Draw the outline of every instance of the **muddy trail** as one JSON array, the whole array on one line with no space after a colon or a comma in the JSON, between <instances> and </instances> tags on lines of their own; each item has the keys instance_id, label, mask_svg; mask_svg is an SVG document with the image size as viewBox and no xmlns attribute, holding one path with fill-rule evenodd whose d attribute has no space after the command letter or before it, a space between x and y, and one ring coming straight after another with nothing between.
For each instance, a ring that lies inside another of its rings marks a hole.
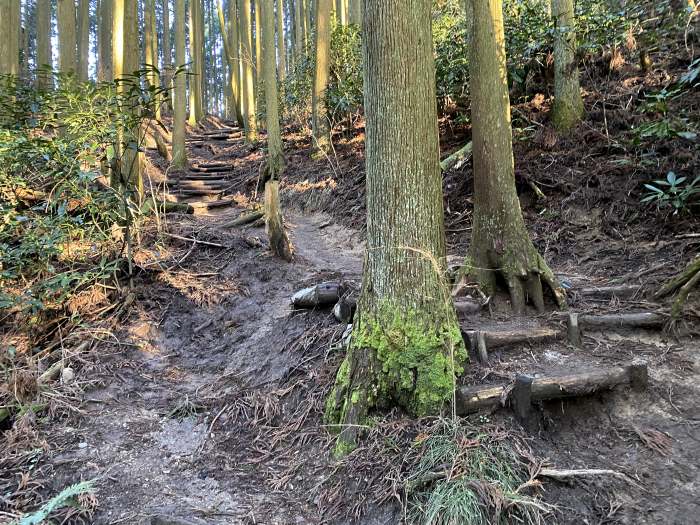
<instances>
[{"instance_id":1,"label":"muddy trail","mask_svg":"<svg viewBox=\"0 0 700 525\"><path fill-rule=\"evenodd\" d=\"M188 145L192 164L224 162L232 167L223 175L215 173L221 189L183 189L153 154L148 174L157 187L176 182L170 193L182 202L195 202L194 214L167 214L147 232L137 257L130 307L121 310L107 335L97 336L90 350L72 357L81 364L71 391L76 404L43 427L27 421L12 431L30 432L42 454L17 461L17 490L54 494L76 481L95 479L95 494L81 502L90 512L62 514L68 522L110 524L232 524L400 523L402 517L404 454L433 420L413 421L394 411L372 430L365 443L342 462L331 459L332 438L321 421L322 408L343 353L340 342L347 325L337 323L329 309L293 310L289 297L303 287L332 280L359 286L363 254L362 230L320 210L329 206L328 184L315 182L342 172L347 185L355 184L359 172L347 166L353 153L349 146L339 148L337 164L311 163L298 138L287 136L290 178L283 185L286 225L296 253L292 264L271 257L263 226L256 223L234 228L226 225L251 208L262 151L231 135L210 129L209 135L194 131ZM554 506L547 523L694 523L698 514L700 438L700 367L697 338L664 336L658 326L637 328L611 327L586 330L580 349L560 337L531 337L534 329L566 334L566 318L554 313L524 321L513 320L507 312L485 305L480 311L461 313L463 333L518 333L524 336L508 345L490 344L486 362L473 352L463 383L468 386L502 384L523 373L543 376L646 363L650 382L642 392L623 387L575 399L538 402L534 410L535 425L525 432L509 410L469 415L473 423L518 434L531 446L532 465L569 469L604 469L617 473L538 480L544 501ZM562 250L550 253L559 276L567 282L573 311L594 314L664 311L644 296L650 272L665 256L654 242L615 252L612 241L602 251L595 236L588 247L598 255L590 264ZM450 263L458 263L464 244L451 243ZM22 465L36 463L29 478L21 480ZM337 200L338 209L346 210L356 196ZM586 210L582 220L595 221L596 211ZM459 224L451 228L454 235L469 229ZM625 290L605 287L624 282Z\"/></svg>"}]
</instances>

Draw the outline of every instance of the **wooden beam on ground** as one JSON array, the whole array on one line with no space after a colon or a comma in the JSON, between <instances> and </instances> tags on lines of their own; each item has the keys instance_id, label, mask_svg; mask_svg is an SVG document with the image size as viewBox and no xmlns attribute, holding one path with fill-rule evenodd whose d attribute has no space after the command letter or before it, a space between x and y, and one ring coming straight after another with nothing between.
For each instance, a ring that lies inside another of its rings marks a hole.
<instances>
[{"instance_id":1,"label":"wooden beam on ground","mask_svg":"<svg viewBox=\"0 0 700 525\"><path fill-rule=\"evenodd\" d=\"M610 390L620 386L629 386L636 390L644 389L648 381L647 364L633 364L627 366L593 370L566 375L543 377L534 377L531 382L530 399L536 401L584 396L601 391ZM508 402L511 396L512 386L510 382L493 386L466 386L458 389L456 399L456 411L458 415L464 415L484 410L494 410L503 406ZM524 396L520 391L519 396Z\"/></svg>"}]
</instances>

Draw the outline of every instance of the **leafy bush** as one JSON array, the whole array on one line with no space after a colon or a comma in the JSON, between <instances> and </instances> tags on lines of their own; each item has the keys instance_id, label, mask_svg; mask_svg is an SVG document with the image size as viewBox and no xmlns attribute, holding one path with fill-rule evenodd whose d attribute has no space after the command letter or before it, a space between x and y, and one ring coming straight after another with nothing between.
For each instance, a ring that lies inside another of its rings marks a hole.
<instances>
[{"instance_id":1,"label":"leafy bush","mask_svg":"<svg viewBox=\"0 0 700 525\"><path fill-rule=\"evenodd\" d=\"M330 80L326 95L330 121L333 126L343 122L351 123L354 116L360 113L363 102L362 51L361 35L359 26L352 24L347 26L336 25L333 30L331 40L330 71Z\"/></svg>"},{"instance_id":2,"label":"leafy bush","mask_svg":"<svg viewBox=\"0 0 700 525\"><path fill-rule=\"evenodd\" d=\"M657 180L650 184L643 184L648 191L641 202L655 203L659 208L666 207L672 207L674 215L684 211L688 211L699 204L700 196L700 175L691 181L686 177L679 177L671 170L667 175L665 180Z\"/></svg>"}]
</instances>

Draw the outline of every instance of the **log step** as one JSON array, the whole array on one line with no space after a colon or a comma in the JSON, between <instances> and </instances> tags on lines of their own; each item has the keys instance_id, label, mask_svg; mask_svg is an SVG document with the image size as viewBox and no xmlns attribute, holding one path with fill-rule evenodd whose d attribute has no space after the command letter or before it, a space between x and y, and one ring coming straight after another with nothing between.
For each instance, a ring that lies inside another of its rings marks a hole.
<instances>
[{"instance_id":1,"label":"log step","mask_svg":"<svg viewBox=\"0 0 700 525\"><path fill-rule=\"evenodd\" d=\"M224 189L183 189L171 192L174 196L193 196L214 195L218 195L223 193Z\"/></svg>"},{"instance_id":2,"label":"log step","mask_svg":"<svg viewBox=\"0 0 700 525\"><path fill-rule=\"evenodd\" d=\"M206 179L194 179L185 178L181 179L166 179L166 183L171 186L192 186L203 187L215 185L230 185L230 181L223 179L216 179L212 178Z\"/></svg>"},{"instance_id":3,"label":"log step","mask_svg":"<svg viewBox=\"0 0 700 525\"><path fill-rule=\"evenodd\" d=\"M647 387L648 379L647 364L632 364L627 366L593 370L565 375L536 377L528 376L520 376L516 382L521 386L530 384L524 397L522 391L517 394L520 399L529 397L530 402L584 396L601 391L610 390L620 386L629 386L636 390L641 390ZM515 396L511 393L516 391L512 383L504 383L492 386L465 386L458 389L456 397L456 413L461 416L484 410L495 410L509 402L512 406Z\"/></svg>"}]
</instances>

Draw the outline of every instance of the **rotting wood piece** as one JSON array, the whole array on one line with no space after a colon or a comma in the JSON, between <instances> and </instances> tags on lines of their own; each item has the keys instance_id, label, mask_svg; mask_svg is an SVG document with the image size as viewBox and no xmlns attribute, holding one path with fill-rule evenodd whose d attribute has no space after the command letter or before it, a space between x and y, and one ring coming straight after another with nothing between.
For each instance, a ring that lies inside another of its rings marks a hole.
<instances>
[{"instance_id":1,"label":"rotting wood piece","mask_svg":"<svg viewBox=\"0 0 700 525\"><path fill-rule=\"evenodd\" d=\"M568 375L532 378L530 395L531 401L540 401L589 395L600 391L609 390L619 386L629 386L636 390L642 390L647 386L648 380L647 364L632 364L622 367L617 367L606 369L599 369ZM485 387L477 386L468 386L459 388L456 397L456 413L461 416L487 409L493 410L505 405L511 395L511 383L504 383L499 385Z\"/></svg>"},{"instance_id":2,"label":"rotting wood piece","mask_svg":"<svg viewBox=\"0 0 700 525\"><path fill-rule=\"evenodd\" d=\"M344 289L340 283L336 282L324 282L298 291L292 297L291 302L297 308L311 308L328 306L337 303L344 291Z\"/></svg>"}]
</instances>

